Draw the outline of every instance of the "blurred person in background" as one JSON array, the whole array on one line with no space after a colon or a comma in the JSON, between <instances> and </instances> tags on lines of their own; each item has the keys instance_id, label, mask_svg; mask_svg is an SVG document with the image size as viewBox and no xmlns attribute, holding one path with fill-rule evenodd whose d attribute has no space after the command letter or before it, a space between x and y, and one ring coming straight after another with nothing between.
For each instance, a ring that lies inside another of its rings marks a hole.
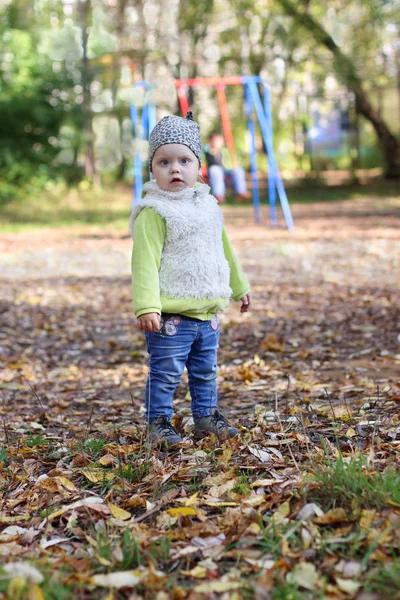
<instances>
[{"instance_id":1,"label":"blurred person in background","mask_svg":"<svg viewBox=\"0 0 400 600\"><path fill-rule=\"evenodd\" d=\"M225 147L224 137L221 133L214 131L208 136L208 144L204 146L204 151L208 172L209 183L211 188L211 193L215 196L219 203L223 202L225 199L226 186L225 177L232 187L237 201L247 200L251 196L247 189L244 169L240 166L233 168L232 162L228 151Z\"/></svg>"}]
</instances>

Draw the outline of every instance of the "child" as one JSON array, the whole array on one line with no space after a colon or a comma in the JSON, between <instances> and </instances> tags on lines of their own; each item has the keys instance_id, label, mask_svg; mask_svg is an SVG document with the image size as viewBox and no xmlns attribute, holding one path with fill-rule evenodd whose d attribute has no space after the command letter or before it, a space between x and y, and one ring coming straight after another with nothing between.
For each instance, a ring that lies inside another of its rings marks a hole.
<instances>
[{"instance_id":1,"label":"child","mask_svg":"<svg viewBox=\"0 0 400 600\"><path fill-rule=\"evenodd\" d=\"M241 301L241 312L247 312L251 305L250 287L236 259L223 226L223 217L215 198L209 194L208 186L197 182L201 165L200 128L189 111L185 117L167 116L157 123L150 135L150 170L155 181L144 185L145 196L131 215L134 244L132 258L133 302L139 328L145 331L148 351L150 355L149 372L145 395L145 408L149 440L155 444L175 445L184 441L171 424L173 395L186 365L188 371L195 437L199 439L212 432L221 439L232 437L239 432L218 412L217 397L217 351L220 332L217 314L228 305L230 296Z\"/></svg>"},{"instance_id":2,"label":"child","mask_svg":"<svg viewBox=\"0 0 400 600\"><path fill-rule=\"evenodd\" d=\"M223 202L225 198L225 174L230 180L235 194L236 200L245 200L250 198L250 194L247 192L246 185L245 174L243 168L239 166L235 168L227 168L230 159L229 155L224 147L224 137L219 132L212 132L209 136L208 143L205 147L205 156L208 170L208 174L211 192L217 199L219 203Z\"/></svg>"}]
</instances>

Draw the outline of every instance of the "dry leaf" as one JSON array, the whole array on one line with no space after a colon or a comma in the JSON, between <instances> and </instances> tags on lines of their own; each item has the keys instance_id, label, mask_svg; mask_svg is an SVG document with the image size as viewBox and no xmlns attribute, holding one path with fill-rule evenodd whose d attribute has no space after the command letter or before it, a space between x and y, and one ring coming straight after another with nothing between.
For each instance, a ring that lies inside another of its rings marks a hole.
<instances>
[{"instance_id":1,"label":"dry leaf","mask_svg":"<svg viewBox=\"0 0 400 600\"><path fill-rule=\"evenodd\" d=\"M195 516L197 511L193 508L184 506L185 507L180 507L168 509L166 512L169 515L173 517L186 516Z\"/></svg>"},{"instance_id":2,"label":"dry leaf","mask_svg":"<svg viewBox=\"0 0 400 600\"><path fill-rule=\"evenodd\" d=\"M134 587L140 583L143 577L143 573L139 571L123 571L119 572L115 572L106 574L100 574L92 576L91 581L96 585L101 587L114 588L119 589L125 587Z\"/></svg>"},{"instance_id":3,"label":"dry leaf","mask_svg":"<svg viewBox=\"0 0 400 600\"><path fill-rule=\"evenodd\" d=\"M31 565L25 562L18 562L10 563L3 565L3 569L9 576L13 578L17 577L31 583L41 584L44 578L40 571Z\"/></svg>"},{"instance_id":4,"label":"dry leaf","mask_svg":"<svg viewBox=\"0 0 400 600\"><path fill-rule=\"evenodd\" d=\"M321 585L321 582L316 569L315 565L311 563L304 562L299 564L295 566L293 570L287 574L286 579L289 583L297 585L301 588L313 591L319 589Z\"/></svg>"},{"instance_id":5,"label":"dry leaf","mask_svg":"<svg viewBox=\"0 0 400 600\"><path fill-rule=\"evenodd\" d=\"M235 590L240 589L241 585L239 582L227 581L213 581L215 582L210 582L202 584L195 586L194 591L198 593L220 593L229 592Z\"/></svg>"},{"instance_id":6,"label":"dry leaf","mask_svg":"<svg viewBox=\"0 0 400 600\"><path fill-rule=\"evenodd\" d=\"M111 503L107 503L113 517L122 521L129 520L132 516L129 512L121 508L116 505Z\"/></svg>"},{"instance_id":7,"label":"dry leaf","mask_svg":"<svg viewBox=\"0 0 400 600\"><path fill-rule=\"evenodd\" d=\"M360 583L350 579L345 579L335 576L336 581L337 585L341 591L346 593L350 595L353 595L357 593L361 586L361 584Z\"/></svg>"},{"instance_id":8,"label":"dry leaf","mask_svg":"<svg viewBox=\"0 0 400 600\"><path fill-rule=\"evenodd\" d=\"M256 446L248 446L249 451L255 456L263 463L267 462L271 462L273 459L272 455L264 449L261 449Z\"/></svg>"},{"instance_id":9,"label":"dry leaf","mask_svg":"<svg viewBox=\"0 0 400 600\"><path fill-rule=\"evenodd\" d=\"M347 516L346 511L342 508L335 508L328 511L321 516L314 519L314 523L321 525L327 525L344 522L351 520Z\"/></svg>"}]
</instances>

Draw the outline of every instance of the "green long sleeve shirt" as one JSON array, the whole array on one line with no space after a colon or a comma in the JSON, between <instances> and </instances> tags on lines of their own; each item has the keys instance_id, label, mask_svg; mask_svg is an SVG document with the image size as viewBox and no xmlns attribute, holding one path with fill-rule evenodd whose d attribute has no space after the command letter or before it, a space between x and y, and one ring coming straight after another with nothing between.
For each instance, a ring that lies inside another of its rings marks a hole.
<instances>
[{"instance_id":1,"label":"green long sleeve shirt","mask_svg":"<svg viewBox=\"0 0 400 600\"><path fill-rule=\"evenodd\" d=\"M134 242L132 256L132 283L134 312L137 317L150 312L155 312L161 314L161 312L180 314L202 320L210 320L215 314L224 310L229 303L229 299L224 297L209 299L188 298L182 299L171 298L161 295L159 283L159 272L166 231L165 221L153 208L145 208L140 212L135 221L134 228ZM230 267L230 286L233 292L232 298L237 301L244 297L250 290L250 285L238 262L225 230L223 229L222 238L224 253Z\"/></svg>"}]
</instances>

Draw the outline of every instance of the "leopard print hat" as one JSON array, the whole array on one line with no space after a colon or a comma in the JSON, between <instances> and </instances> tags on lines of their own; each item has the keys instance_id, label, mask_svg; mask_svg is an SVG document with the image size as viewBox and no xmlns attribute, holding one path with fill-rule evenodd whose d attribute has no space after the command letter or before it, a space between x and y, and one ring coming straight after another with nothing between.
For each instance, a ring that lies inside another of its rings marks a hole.
<instances>
[{"instance_id":1,"label":"leopard print hat","mask_svg":"<svg viewBox=\"0 0 400 600\"><path fill-rule=\"evenodd\" d=\"M167 116L161 119L155 126L151 132L149 142L149 164L150 172L152 169L152 159L157 149L166 144L181 144L185 145L195 154L199 161L201 167L201 151L200 128L198 124L194 121L193 114L190 110L185 117Z\"/></svg>"}]
</instances>

